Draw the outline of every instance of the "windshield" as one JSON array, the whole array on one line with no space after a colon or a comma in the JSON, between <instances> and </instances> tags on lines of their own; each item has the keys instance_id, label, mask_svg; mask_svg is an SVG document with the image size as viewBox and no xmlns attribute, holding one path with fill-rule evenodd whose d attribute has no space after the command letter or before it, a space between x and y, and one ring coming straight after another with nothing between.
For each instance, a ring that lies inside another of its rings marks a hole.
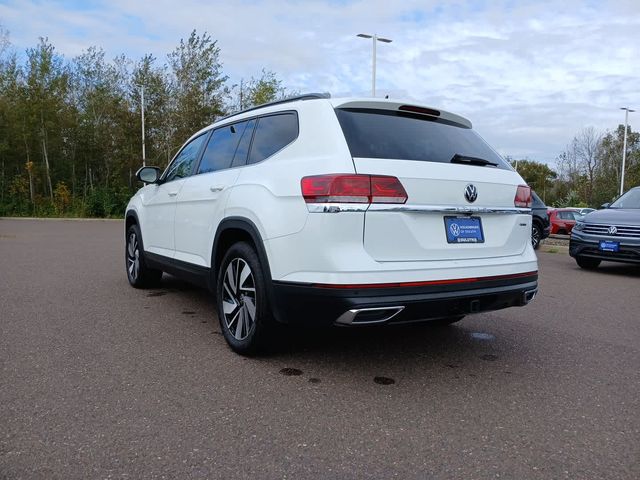
<instances>
[{"instance_id":1,"label":"windshield","mask_svg":"<svg viewBox=\"0 0 640 480\"><path fill-rule=\"evenodd\" d=\"M610 206L609 208L632 209L640 209L640 188L636 188L628 191L614 202Z\"/></svg>"},{"instance_id":2,"label":"windshield","mask_svg":"<svg viewBox=\"0 0 640 480\"><path fill-rule=\"evenodd\" d=\"M488 168L511 169L509 165L473 130L462 125L438 118L410 113L376 109L347 109L335 110L352 156L363 158L394 159L448 163L462 163Z\"/></svg>"}]
</instances>

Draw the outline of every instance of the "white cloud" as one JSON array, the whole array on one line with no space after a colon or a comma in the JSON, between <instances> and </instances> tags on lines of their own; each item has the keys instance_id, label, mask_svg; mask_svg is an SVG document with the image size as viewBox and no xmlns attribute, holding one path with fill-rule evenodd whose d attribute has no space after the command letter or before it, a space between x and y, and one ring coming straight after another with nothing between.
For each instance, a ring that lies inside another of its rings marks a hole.
<instances>
[{"instance_id":1,"label":"white cloud","mask_svg":"<svg viewBox=\"0 0 640 480\"><path fill-rule=\"evenodd\" d=\"M276 71L288 86L299 91L328 91L345 94L368 95L371 81L371 42L356 38L355 33L377 33L393 39L392 44L378 44L378 94L407 97L470 117L478 131L502 153L551 162L578 130L589 125L601 130L615 128L623 119L618 107L625 105L640 107L640 3L636 0L584 1L578 0L505 2L445 2L408 0L398 4L384 0L362 1L261 1L219 2L188 0L178 3L167 0L145 1L115 0L103 3L85 4L31 0L10 0L0 6L0 21L11 33L11 40L20 49L35 45L38 36L47 36L60 52L72 57L91 45L103 46L110 57L123 52L136 59L149 51L162 60L194 28L208 31L219 44L225 71L234 81L258 74L262 67Z\"/></svg>"}]
</instances>

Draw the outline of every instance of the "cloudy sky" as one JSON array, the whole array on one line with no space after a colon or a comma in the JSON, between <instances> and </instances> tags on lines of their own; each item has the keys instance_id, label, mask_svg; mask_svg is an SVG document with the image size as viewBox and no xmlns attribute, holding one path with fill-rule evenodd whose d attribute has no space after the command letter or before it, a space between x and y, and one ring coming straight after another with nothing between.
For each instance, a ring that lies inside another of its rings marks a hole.
<instances>
[{"instance_id":1,"label":"cloudy sky","mask_svg":"<svg viewBox=\"0 0 640 480\"><path fill-rule=\"evenodd\" d=\"M33 0L0 0L0 24L9 31L12 44L19 52L35 45L39 36L48 37L60 53L72 58L91 45L103 47L110 58L122 52L134 59L150 52L162 60L194 28L218 40L225 72L233 81L257 75L263 67L277 73L287 87L301 91L330 91L334 96L371 94L371 41L355 37L357 33L374 33L394 40L389 44L378 43L377 95L409 99L464 115L474 123L474 127L502 154L554 163L555 158L582 127L592 126L600 130L613 129L625 119L619 107L627 105L640 111L640 0L571 0L555 1L533 0L405 1L377 0L360 1L192 0L87 0L55 1ZM630 124L640 125L640 112L630 116Z\"/></svg>"}]
</instances>

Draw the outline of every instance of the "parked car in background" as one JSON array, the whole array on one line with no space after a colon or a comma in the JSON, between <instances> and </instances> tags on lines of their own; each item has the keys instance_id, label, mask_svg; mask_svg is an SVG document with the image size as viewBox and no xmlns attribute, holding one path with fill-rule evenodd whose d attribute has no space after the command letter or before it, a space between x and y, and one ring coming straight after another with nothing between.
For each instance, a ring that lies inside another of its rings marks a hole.
<instances>
[{"instance_id":1,"label":"parked car in background","mask_svg":"<svg viewBox=\"0 0 640 480\"><path fill-rule=\"evenodd\" d=\"M590 208L581 208L577 210L583 216L594 211L596 211L596 209Z\"/></svg>"},{"instance_id":2,"label":"parked car in background","mask_svg":"<svg viewBox=\"0 0 640 480\"><path fill-rule=\"evenodd\" d=\"M551 225L551 234L563 234L567 235L570 234L577 220L584 218L578 211L572 208L557 208L550 210L549 217Z\"/></svg>"},{"instance_id":3,"label":"parked car in background","mask_svg":"<svg viewBox=\"0 0 640 480\"><path fill-rule=\"evenodd\" d=\"M640 264L640 187L636 187L629 190L606 208L590 213L578 221L574 227L571 235L569 252L581 268L590 269L596 268L602 260Z\"/></svg>"},{"instance_id":4,"label":"parked car in background","mask_svg":"<svg viewBox=\"0 0 640 480\"><path fill-rule=\"evenodd\" d=\"M538 249L542 241L548 237L550 233L550 223L546 205L534 191L532 191L532 230L531 239L533 248Z\"/></svg>"},{"instance_id":5,"label":"parked car in background","mask_svg":"<svg viewBox=\"0 0 640 480\"><path fill-rule=\"evenodd\" d=\"M163 172L154 167L142 167L135 176L146 184L130 200L126 212L124 241L127 276L132 286L141 288L157 284L165 271L210 288L215 293L217 315L224 338L232 349L243 354L253 354L273 337L275 323L351 326L431 320L443 325L455 322L469 314L528 304L537 292L538 264L531 242L530 188L516 171L480 138L468 120L455 114L423 106L382 99L335 99L315 93L263 105L226 117L192 135Z\"/></svg>"}]
</instances>

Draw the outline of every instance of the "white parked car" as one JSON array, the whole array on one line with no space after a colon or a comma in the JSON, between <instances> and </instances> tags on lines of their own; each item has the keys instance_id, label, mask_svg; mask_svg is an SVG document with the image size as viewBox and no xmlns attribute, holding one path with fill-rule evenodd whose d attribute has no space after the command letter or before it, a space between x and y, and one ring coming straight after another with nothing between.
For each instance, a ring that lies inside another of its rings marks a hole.
<instances>
[{"instance_id":1,"label":"white parked car","mask_svg":"<svg viewBox=\"0 0 640 480\"><path fill-rule=\"evenodd\" d=\"M136 177L147 184L132 197L126 211L126 259L128 279L135 288L156 285L165 271L185 278L214 290L221 329L232 350L251 355L266 343L274 322L316 325L354 325L431 320L450 324L468 314L528 304L537 291L537 260L531 244L531 193L522 178L472 130L471 123L461 116L427 107L383 99L338 99L312 94L264 105L224 118L191 136L162 174L155 166L139 169Z\"/></svg>"}]
</instances>

